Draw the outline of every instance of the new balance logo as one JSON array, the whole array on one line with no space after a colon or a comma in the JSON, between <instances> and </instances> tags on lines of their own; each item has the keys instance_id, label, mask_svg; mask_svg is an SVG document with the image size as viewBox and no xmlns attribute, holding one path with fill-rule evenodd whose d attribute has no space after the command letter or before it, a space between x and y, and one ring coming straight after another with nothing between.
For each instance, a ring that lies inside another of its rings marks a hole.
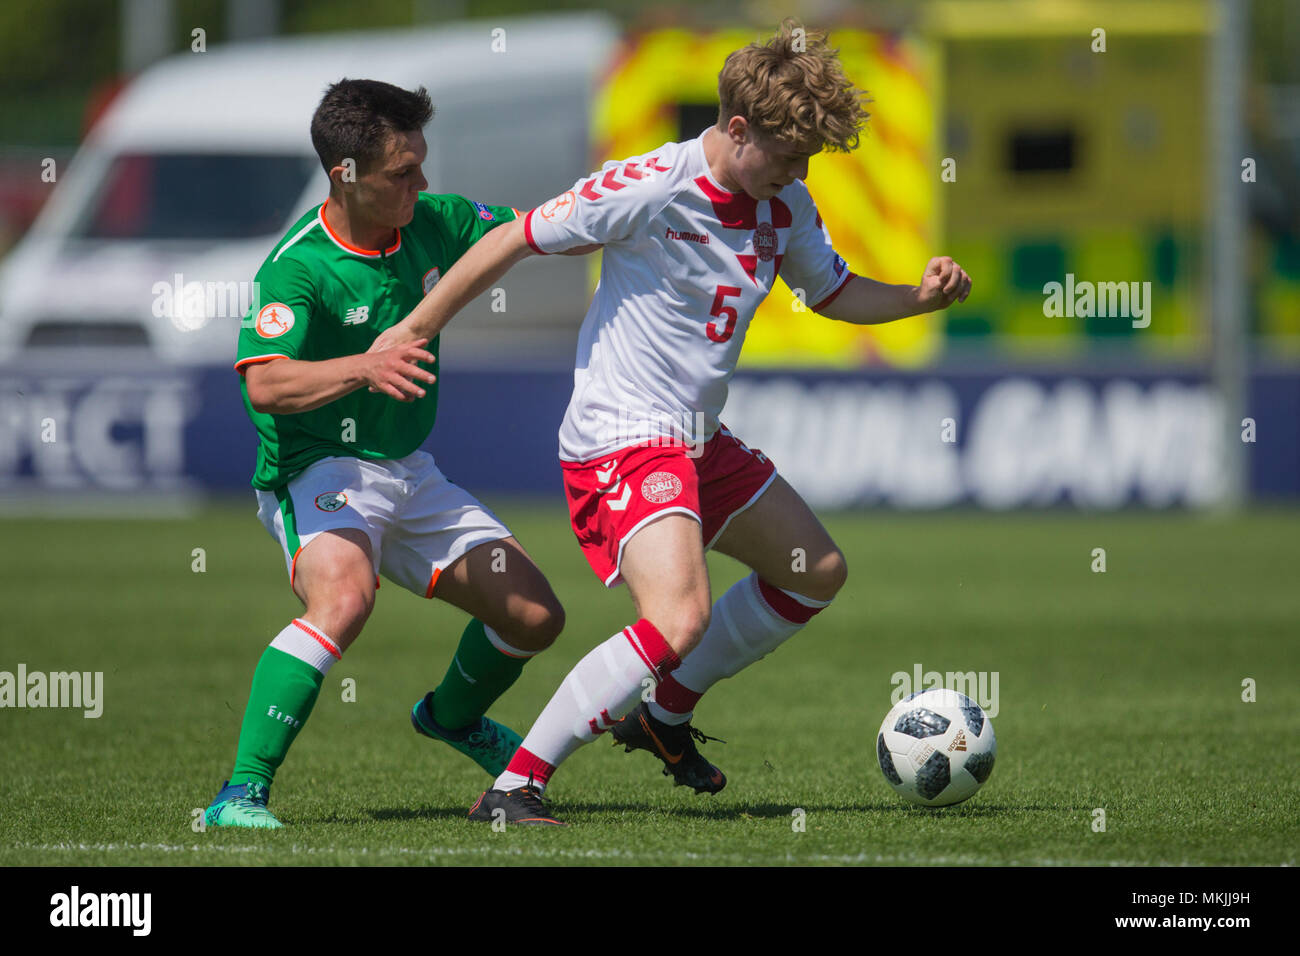
<instances>
[{"instance_id":1,"label":"new balance logo","mask_svg":"<svg viewBox=\"0 0 1300 956\"><path fill-rule=\"evenodd\" d=\"M964 730L959 730L947 749L948 754L957 751L967 752L966 736Z\"/></svg>"},{"instance_id":2,"label":"new balance logo","mask_svg":"<svg viewBox=\"0 0 1300 956\"><path fill-rule=\"evenodd\" d=\"M343 323L345 325L350 325L363 324L367 322L369 317L369 306L358 306L346 311Z\"/></svg>"}]
</instances>

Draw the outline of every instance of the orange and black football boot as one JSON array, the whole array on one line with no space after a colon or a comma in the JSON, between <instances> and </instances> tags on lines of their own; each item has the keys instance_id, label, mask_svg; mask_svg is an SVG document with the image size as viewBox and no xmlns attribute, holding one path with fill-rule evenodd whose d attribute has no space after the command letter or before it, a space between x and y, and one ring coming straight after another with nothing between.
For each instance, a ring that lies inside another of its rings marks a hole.
<instances>
[{"instance_id":1,"label":"orange and black football boot","mask_svg":"<svg viewBox=\"0 0 1300 956\"><path fill-rule=\"evenodd\" d=\"M725 775L701 755L696 746L696 741L703 743L710 740L722 742L719 738L709 737L693 727L690 722L677 725L666 724L653 717L644 700L630 713L611 727L609 731L616 744L624 744L626 753L636 749L646 750L660 759L664 765L663 775L674 777L675 785L692 787L696 793L717 793L727 785Z\"/></svg>"},{"instance_id":2,"label":"orange and black football boot","mask_svg":"<svg viewBox=\"0 0 1300 956\"><path fill-rule=\"evenodd\" d=\"M468 813L468 819L491 822L499 821L519 825L535 825L568 826L552 815L543 801L541 791L534 786L530 775L528 785L509 791L492 789L484 792Z\"/></svg>"}]
</instances>

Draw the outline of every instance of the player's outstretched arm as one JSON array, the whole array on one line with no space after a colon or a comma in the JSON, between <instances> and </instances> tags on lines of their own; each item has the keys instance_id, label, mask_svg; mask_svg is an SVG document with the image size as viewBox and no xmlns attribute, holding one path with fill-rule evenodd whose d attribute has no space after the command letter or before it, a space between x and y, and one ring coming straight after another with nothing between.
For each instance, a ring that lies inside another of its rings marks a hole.
<instances>
[{"instance_id":1,"label":"player's outstretched arm","mask_svg":"<svg viewBox=\"0 0 1300 956\"><path fill-rule=\"evenodd\" d=\"M884 284L859 275L852 278L838 295L818 312L826 317L856 324L878 324L946 308L955 302L964 301L970 292L971 280L961 267L949 257L935 257L928 262L920 286Z\"/></svg>"},{"instance_id":2,"label":"player's outstretched arm","mask_svg":"<svg viewBox=\"0 0 1300 956\"><path fill-rule=\"evenodd\" d=\"M524 224L522 217L493 229L475 243L448 271L414 310L399 323L381 333L370 348L372 352L420 339L431 341L465 305L487 289L516 263L533 253L525 237Z\"/></svg>"},{"instance_id":3,"label":"player's outstretched arm","mask_svg":"<svg viewBox=\"0 0 1300 956\"><path fill-rule=\"evenodd\" d=\"M425 396L425 391L418 383L433 383L436 376L414 363L421 361L432 364L436 359L423 348L428 340L418 339L410 343L387 349L320 361L307 361L285 358L249 365L244 371L249 400L256 411L280 415L295 414L315 409L365 386L401 401L408 401Z\"/></svg>"}]
</instances>

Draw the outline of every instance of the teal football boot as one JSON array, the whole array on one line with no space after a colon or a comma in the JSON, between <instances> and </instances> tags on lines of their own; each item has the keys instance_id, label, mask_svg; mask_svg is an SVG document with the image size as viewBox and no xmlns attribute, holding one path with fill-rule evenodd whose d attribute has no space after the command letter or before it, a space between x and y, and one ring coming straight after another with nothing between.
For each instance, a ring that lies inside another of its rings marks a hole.
<instances>
[{"instance_id":1,"label":"teal football boot","mask_svg":"<svg viewBox=\"0 0 1300 956\"><path fill-rule=\"evenodd\" d=\"M267 809L269 787L259 782L249 782L232 785L227 780L222 789L206 810L204 817L206 826L216 826L273 829L283 828L283 824Z\"/></svg>"},{"instance_id":2,"label":"teal football boot","mask_svg":"<svg viewBox=\"0 0 1300 956\"><path fill-rule=\"evenodd\" d=\"M494 778L504 772L511 758L522 742L522 738L515 731L484 716L479 718L479 723L458 731L451 731L438 725L432 715L433 692L429 692L426 696L414 705L411 712L411 723L417 732L432 739L442 741L471 759Z\"/></svg>"}]
</instances>

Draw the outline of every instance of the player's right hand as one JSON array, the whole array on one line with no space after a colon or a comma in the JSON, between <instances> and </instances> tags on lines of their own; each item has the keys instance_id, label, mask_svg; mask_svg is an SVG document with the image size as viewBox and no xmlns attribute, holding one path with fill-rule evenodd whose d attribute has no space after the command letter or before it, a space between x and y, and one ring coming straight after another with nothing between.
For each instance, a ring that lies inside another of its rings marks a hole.
<instances>
[{"instance_id":1,"label":"player's right hand","mask_svg":"<svg viewBox=\"0 0 1300 956\"><path fill-rule=\"evenodd\" d=\"M436 375L418 366L416 362L434 363L436 358L422 347L428 343L427 337L409 343L365 353L358 357L361 363L360 373L367 383L371 392L380 392L400 401L407 402L423 397L426 393L419 383L431 384L436 381Z\"/></svg>"}]
</instances>

